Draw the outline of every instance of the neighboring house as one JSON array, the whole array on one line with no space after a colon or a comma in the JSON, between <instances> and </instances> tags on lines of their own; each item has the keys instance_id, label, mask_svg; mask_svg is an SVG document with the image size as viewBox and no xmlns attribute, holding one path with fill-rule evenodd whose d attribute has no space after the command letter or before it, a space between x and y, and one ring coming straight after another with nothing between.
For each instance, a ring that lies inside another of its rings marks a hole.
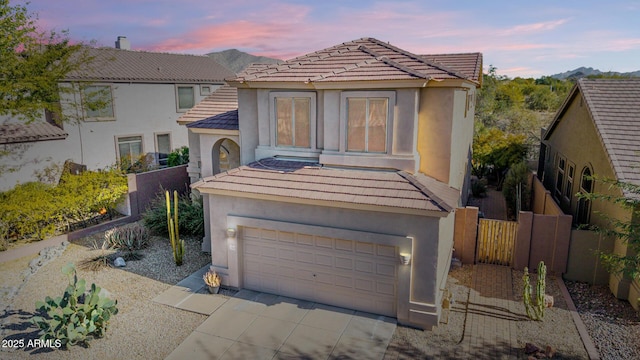
<instances>
[{"instance_id":1,"label":"neighboring house","mask_svg":"<svg viewBox=\"0 0 640 360\"><path fill-rule=\"evenodd\" d=\"M640 99L640 78L632 79L583 79L577 82L544 135L541 147L538 174L546 189L550 191L564 212L573 215L575 225L587 224L605 227L610 223L600 214L626 221L633 216L630 212L608 202L591 202L577 197L576 193L608 193L615 196L634 196L597 181L590 180L589 175L640 185ZM609 282L611 290L617 297L628 299L637 310L638 306L637 300L640 296L640 284L613 274ZM625 255L630 251L625 244L617 241L614 248L615 253Z\"/></svg>"},{"instance_id":2,"label":"neighboring house","mask_svg":"<svg viewBox=\"0 0 640 360\"><path fill-rule=\"evenodd\" d=\"M199 146L202 179L192 185L204 198L206 235L203 247L212 252L212 262L226 285L257 290L395 317L401 322L426 329L439 323L443 293L453 251L454 209L467 201L476 88L481 84L482 55L478 53L451 55L417 55L377 40L365 37L274 65L253 65L227 82L238 90L238 109L188 124L190 133L201 134ZM213 162L219 157L216 148L225 140L239 145L239 167L218 174Z\"/></svg>"},{"instance_id":3,"label":"neighboring house","mask_svg":"<svg viewBox=\"0 0 640 360\"><path fill-rule=\"evenodd\" d=\"M155 165L164 166L167 154L173 149L188 145L187 131L175 121L183 114L223 84L223 78L235 75L207 56L201 56L133 51L122 48L90 48L88 53L96 58L91 65L81 71L70 73L60 86L74 87L75 91L71 94L64 94L60 104L69 121L61 124L43 113L42 119L28 126L11 119L0 119L0 134L17 131L21 132L56 133L56 141L39 141L49 139L45 136L25 137L20 147L9 143L16 141L0 136L4 149L11 152L11 156L0 158L6 167L20 168L18 171L1 173L0 191L9 189L19 183L35 180L33 171L42 169L52 163L62 163L68 160L85 165L90 169L99 169L109 166L126 157L134 160L145 154L152 154ZM87 104L89 99L102 106L90 108ZM122 37L118 41L127 47Z\"/></svg>"}]
</instances>

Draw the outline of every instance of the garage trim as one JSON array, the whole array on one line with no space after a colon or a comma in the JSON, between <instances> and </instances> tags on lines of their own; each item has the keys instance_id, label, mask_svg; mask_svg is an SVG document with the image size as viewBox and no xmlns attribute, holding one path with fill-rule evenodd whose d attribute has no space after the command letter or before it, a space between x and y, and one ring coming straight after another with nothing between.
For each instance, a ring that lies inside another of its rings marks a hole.
<instances>
[{"instance_id":1,"label":"garage trim","mask_svg":"<svg viewBox=\"0 0 640 360\"><path fill-rule=\"evenodd\" d=\"M243 226L263 228L274 230L303 233L320 236L380 244L382 245L397 246L401 252L412 253L412 247L413 238L411 237L380 233L367 232L363 231L304 224L279 221L265 219L228 215L227 218L227 225L230 229L239 226Z\"/></svg>"}]
</instances>

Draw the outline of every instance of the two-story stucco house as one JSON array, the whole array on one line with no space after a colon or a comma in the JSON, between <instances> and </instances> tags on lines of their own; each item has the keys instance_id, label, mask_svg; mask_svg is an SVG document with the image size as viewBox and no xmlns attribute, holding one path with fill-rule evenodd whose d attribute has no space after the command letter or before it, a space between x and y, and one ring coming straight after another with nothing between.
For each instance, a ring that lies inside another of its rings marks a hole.
<instances>
[{"instance_id":1,"label":"two-story stucco house","mask_svg":"<svg viewBox=\"0 0 640 360\"><path fill-rule=\"evenodd\" d=\"M443 290L452 255L455 207L465 204L468 190L475 93L481 81L482 57L480 53L449 55L417 55L370 37L344 43L274 65L254 65L226 82L237 89L238 109L188 124L189 131L200 135L198 150L202 179L192 185L205 198L205 245L211 245L213 266L222 274L224 284L298 298L394 317L400 322L427 329L439 323ZM239 144L239 167L218 173L213 163L219 159L219 147L225 140Z\"/></svg>"},{"instance_id":2,"label":"two-story stucco house","mask_svg":"<svg viewBox=\"0 0 640 360\"><path fill-rule=\"evenodd\" d=\"M34 171L53 163L62 163L68 160L85 165L90 169L98 169L115 164L117 160L127 157L134 159L144 154L152 154L157 165L163 165L163 160L172 149L188 145L187 131L176 122L179 117L223 84L223 79L235 74L207 56L201 56L132 51L126 38L119 37L116 48L92 48L87 50L94 60L88 67L69 74L60 86L74 87L75 92L62 94L61 105L68 121L60 123L43 113L42 119L27 126L11 119L0 119L0 145L13 154L2 158L5 166L18 170L13 172L2 172L0 191L13 187L17 183L35 180ZM104 106L93 108L86 106L88 98Z\"/></svg>"},{"instance_id":3,"label":"two-story stucco house","mask_svg":"<svg viewBox=\"0 0 640 360\"><path fill-rule=\"evenodd\" d=\"M640 79L583 79L578 80L542 138L538 172L538 176L566 214L571 214L576 225L595 225L602 228L610 227L610 220L604 217L624 221L637 221L637 213L625 209L610 202L603 201L591 202L575 195L579 193L599 193L614 196L638 196L632 193L611 187L607 183L589 178L593 175L640 186ZM613 273L608 282L613 293L619 298L627 299L638 310L640 294L640 282ZM614 253L624 256L632 254L632 250L619 238L613 245ZM580 249L587 252L592 249Z\"/></svg>"}]
</instances>

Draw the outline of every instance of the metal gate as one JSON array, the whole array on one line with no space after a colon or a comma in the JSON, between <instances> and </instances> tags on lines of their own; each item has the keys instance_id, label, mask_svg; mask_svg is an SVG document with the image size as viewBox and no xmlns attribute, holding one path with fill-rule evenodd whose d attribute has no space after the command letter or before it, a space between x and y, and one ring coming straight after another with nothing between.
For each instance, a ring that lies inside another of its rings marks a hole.
<instances>
[{"instance_id":1,"label":"metal gate","mask_svg":"<svg viewBox=\"0 0 640 360\"><path fill-rule=\"evenodd\" d=\"M479 219L476 258L476 262L500 265L512 266L514 247L518 223L513 221L509 221L489 219Z\"/></svg>"}]
</instances>

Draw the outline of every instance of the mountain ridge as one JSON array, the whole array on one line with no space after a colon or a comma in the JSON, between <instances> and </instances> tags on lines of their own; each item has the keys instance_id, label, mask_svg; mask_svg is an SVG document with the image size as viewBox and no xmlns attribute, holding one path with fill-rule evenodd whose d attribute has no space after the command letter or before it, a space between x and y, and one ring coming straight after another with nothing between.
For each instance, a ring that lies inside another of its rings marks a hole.
<instances>
[{"instance_id":1,"label":"mountain ridge","mask_svg":"<svg viewBox=\"0 0 640 360\"><path fill-rule=\"evenodd\" d=\"M249 65L253 63L268 63L270 64L280 62L283 60L261 56L257 56L235 49L229 49L223 51L207 53L207 56L211 57L216 61L230 70L236 73L239 73Z\"/></svg>"},{"instance_id":2,"label":"mountain ridge","mask_svg":"<svg viewBox=\"0 0 640 360\"><path fill-rule=\"evenodd\" d=\"M593 69L592 67L580 67L573 70L570 70L565 72L552 75L549 77L562 80L567 79L580 78L588 76L596 76L601 75L608 76L631 77L640 77L640 70L631 72L626 72L624 73L612 71L604 72L597 69Z\"/></svg>"}]
</instances>

